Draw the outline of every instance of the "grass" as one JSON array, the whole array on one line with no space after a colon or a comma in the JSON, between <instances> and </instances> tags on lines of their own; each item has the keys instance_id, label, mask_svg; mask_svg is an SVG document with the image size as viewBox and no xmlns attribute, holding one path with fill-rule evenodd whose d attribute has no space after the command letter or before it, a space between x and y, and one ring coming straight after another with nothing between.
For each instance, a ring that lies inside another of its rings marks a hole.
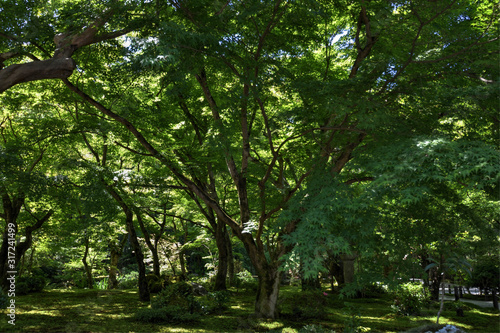
<instances>
[{"instance_id":1,"label":"grass","mask_svg":"<svg viewBox=\"0 0 500 333\"><path fill-rule=\"evenodd\" d=\"M16 296L16 326L10 325L4 309L4 318L0 320L0 332L237 332L262 332L273 330L294 333L304 326L310 324L321 325L341 333L349 323L361 326L360 332L402 332L412 329L416 332L421 332L416 328L435 323L438 304L434 304L431 308L425 309L419 317L405 317L394 315L390 308L391 300L387 294L375 298L353 299L340 299L335 295L324 296L321 292L301 292L297 287L283 287L280 294L280 317L275 320L257 320L251 316L253 307L254 296L252 292L238 292L234 290L230 308L218 315L205 316L197 323L175 325L171 324L149 324L136 321L134 315L137 309L147 307L147 303L138 302L138 294L136 290L49 290L24 296ZM477 307L471 304L465 312L465 317L457 317L454 310L445 310L439 323L457 325L469 332L500 332L498 310Z\"/></svg>"}]
</instances>

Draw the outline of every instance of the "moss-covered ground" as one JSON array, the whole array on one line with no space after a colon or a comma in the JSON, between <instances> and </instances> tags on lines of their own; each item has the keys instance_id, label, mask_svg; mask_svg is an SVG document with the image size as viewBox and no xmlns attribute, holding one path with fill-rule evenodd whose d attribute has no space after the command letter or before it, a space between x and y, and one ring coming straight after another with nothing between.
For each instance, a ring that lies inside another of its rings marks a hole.
<instances>
[{"instance_id":1,"label":"moss-covered ground","mask_svg":"<svg viewBox=\"0 0 500 333\"><path fill-rule=\"evenodd\" d=\"M419 316L398 316L391 309L391 299L387 294L369 298L343 299L335 295L325 295L321 292L303 292L297 287L282 287L279 303L280 317L274 320L259 320L252 317L254 292L232 290L233 295L228 309L218 314L203 316L199 322L184 324L152 324L135 321L134 315L138 308L148 307L149 304L139 302L137 290L50 290L23 296L16 296L16 309L15 326L8 323L9 318L5 309L0 320L0 332L264 332L272 330L276 332L296 332L305 325L320 325L341 333L349 326L358 326L358 332L402 332L424 326L435 322L439 304L434 304L424 309ZM469 332L500 332L499 317L498 310L469 305L464 317L458 317L450 304L442 315L440 323L458 326Z\"/></svg>"}]
</instances>

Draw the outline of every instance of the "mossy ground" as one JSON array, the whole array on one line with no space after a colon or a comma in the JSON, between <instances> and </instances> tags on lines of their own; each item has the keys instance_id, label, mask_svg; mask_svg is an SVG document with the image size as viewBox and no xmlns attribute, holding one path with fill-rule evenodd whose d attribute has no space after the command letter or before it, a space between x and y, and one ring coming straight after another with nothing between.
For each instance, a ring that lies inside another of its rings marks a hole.
<instances>
[{"instance_id":1,"label":"mossy ground","mask_svg":"<svg viewBox=\"0 0 500 333\"><path fill-rule=\"evenodd\" d=\"M217 315L204 316L199 322L187 324L149 324L136 321L134 315L138 308L146 308L149 304L139 302L137 290L49 290L24 296L16 296L16 326L9 324L5 309L0 320L0 332L263 332L271 330L281 330L288 333L296 332L305 325L315 324L324 326L341 333L349 323L360 324L359 332L399 332L434 323L436 319L438 303L426 309L417 317L404 317L395 315L391 309L391 299L386 295L380 295L374 298L352 299L341 299L336 295L325 296L322 292L302 292L296 287L282 287L279 306L281 314L277 320L257 320L251 316L253 307L254 296L252 292L233 291L230 308ZM493 309L481 308L471 305L465 312L465 317L458 317L451 307L442 314L440 323L457 325L469 332L500 332L499 312Z\"/></svg>"}]
</instances>

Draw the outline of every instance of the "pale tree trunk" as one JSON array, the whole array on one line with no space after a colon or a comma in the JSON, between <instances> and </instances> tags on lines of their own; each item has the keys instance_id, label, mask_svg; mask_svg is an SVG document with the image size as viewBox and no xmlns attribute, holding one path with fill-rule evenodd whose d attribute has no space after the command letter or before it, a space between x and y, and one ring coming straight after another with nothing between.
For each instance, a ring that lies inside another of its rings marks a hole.
<instances>
[{"instance_id":1,"label":"pale tree trunk","mask_svg":"<svg viewBox=\"0 0 500 333\"><path fill-rule=\"evenodd\" d=\"M84 239L85 245L85 249L84 254L82 259L82 263L83 263L86 275L87 282L87 286L89 289L93 289L93 283L92 268L88 265L87 260L88 255L89 251L89 240L88 236L85 236L85 241Z\"/></svg>"},{"instance_id":2,"label":"pale tree trunk","mask_svg":"<svg viewBox=\"0 0 500 333\"><path fill-rule=\"evenodd\" d=\"M276 306L278 298L281 277L281 273L277 267L269 267L259 275L259 283L257 293L257 297L255 303L255 315L260 318L275 318L277 314L276 313Z\"/></svg>"},{"instance_id":3,"label":"pale tree trunk","mask_svg":"<svg viewBox=\"0 0 500 333\"><path fill-rule=\"evenodd\" d=\"M440 282L440 285L442 285L442 292L440 303L440 308L437 314L437 317L436 324L440 324L439 323L440 316L442 312L444 307L445 291L444 279L444 275L443 273L442 282L443 280L442 284Z\"/></svg>"},{"instance_id":4,"label":"pale tree trunk","mask_svg":"<svg viewBox=\"0 0 500 333\"><path fill-rule=\"evenodd\" d=\"M123 248L128 238L124 235L121 241L117 245L114 241L110 243L110 265L109 272L108 285L107 289L116 289L118 285L117 276L118 270L117 266L120 258L123 252Z\"/></svg>"},{"instance_id":5,"label":"pale tree trunk","mask_svg":"<svg viewBox=\"0 0 500 333\"><path fill-rule=\"evenodd\" d=\"M225 232L225 236L227 249L228 259L228 286L232 286L235 280L234 260L234 256L233 252L232 245L229 233L226 229Z\"/></svg>"}]
</instances>

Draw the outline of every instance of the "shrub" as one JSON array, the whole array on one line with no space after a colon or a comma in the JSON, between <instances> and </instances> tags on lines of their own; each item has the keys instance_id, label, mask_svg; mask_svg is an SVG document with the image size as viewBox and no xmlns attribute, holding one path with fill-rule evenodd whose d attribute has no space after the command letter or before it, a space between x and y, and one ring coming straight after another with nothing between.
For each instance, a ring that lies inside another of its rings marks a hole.
<instances>
[{"instance_id":1,"label":"shrub","mask_svg":"<svg viewBox=\"0 0 500 333\"><path fill-rule=\"evenodd\" d=\"M199 314L195 313L192 314L185 311L180 307L176 306L168 306L163 308L148 308L140 309L136 313L135 318L139 321L151 323L158 323L165 322L172 323L191 322L199 320L200 316Z\"/></svg>"},{"instance_id":2,"label":"shrub","mask_svg":"<svg viewBox=\"0 0 500 333\"><path fill-rule=\"evenodd\" d=\"M9 304L9 299L5 293L0 289L0 309L6 309Z\"/></svg>"},{"instance_id":3,"label":"shrub","mask_svg":"<svg viewBox=\"0 0 500 333\"><path fill-rule=\"evenodd\" d=\"M16 279L16 294L21 295L25 295L32 292L38 292L42 291L45 287L47 283L47 281L44 276L35 274L28 276L22 276Z\"/></svg>"},{"instance_id":4,"label":"shrub","mask_svg":"<svg viewBox=\"0 0 500 333\"><path fill-rule=\"evenodd\" d=\"M121 276L117 279L119 284L118 283L118 288L121 289L133 289L138 288L138 279L139 273L136 271L131 271L131 272L125 275Z\"/></svg>"},{"instance_id":5,"label":"shrub","mask_svg":"<svg viewBox=\"0 0 500 333\"><path fill-rule=\"evenodd\" d=\"M136 319L145 322L168 322L172 323L179 322L188 322L195 321L199 319L202 308L200 304L195 298L193 294L193 290L191 285L185 282L179 282L174 284L169 285L164 289L155 297L151 301L151 308L141 309L136 313Z\"/></svg>"},{"instance_id":6,"label":"shrub","mask_svg":"<svg viewBox=\"0 0 500 333\"><path fill-rule=\"evenodd\" d=\"M237 273L236 280L236 286L239 288L243 288L247 290L249 290L256 291L258 287L258 283L257 279L255 279L249 271L245 270L244 271Z\"/></svg>"},{"instance_id":7,"label":"shrub","mask_svg":"<svg viewBox=\"0 0 500 333\"><path fill-rule=\"evenodd\" d=\"M155 297L151 301L151 307L156 309L160 308L164 308L174 306L181 308L183 312L189 312L190 314L201 311L202 307L200 303L194 298L192 286L186 282L177 282L179 283L172 284L168 286L164 289Z\"/></svg>"},{"instance_id":8,"label":"shrub","mask_svg":"<svg viewBox=\"0 0 500 333\"><path fill-rule=\"evenodd\" d=\"M219 312L227 309L230 301L230 291L214 291L216 292L211 292L206 295L203 299L201 305L203 313L207 314Z\"/></svg>"},{"instance_id":9,"label":"shrub","mask_svg":"<svg viewBox=\"0 0 500 333\"><path fill-rule=\"evenodd\" d=\"M425 292L424 287L419 283L406 283L399 286L394 293L394 303L392 307L398 314L407 315L418 315L423 307L428 301L428 297Z\"/></svg>"}]
</instances>

